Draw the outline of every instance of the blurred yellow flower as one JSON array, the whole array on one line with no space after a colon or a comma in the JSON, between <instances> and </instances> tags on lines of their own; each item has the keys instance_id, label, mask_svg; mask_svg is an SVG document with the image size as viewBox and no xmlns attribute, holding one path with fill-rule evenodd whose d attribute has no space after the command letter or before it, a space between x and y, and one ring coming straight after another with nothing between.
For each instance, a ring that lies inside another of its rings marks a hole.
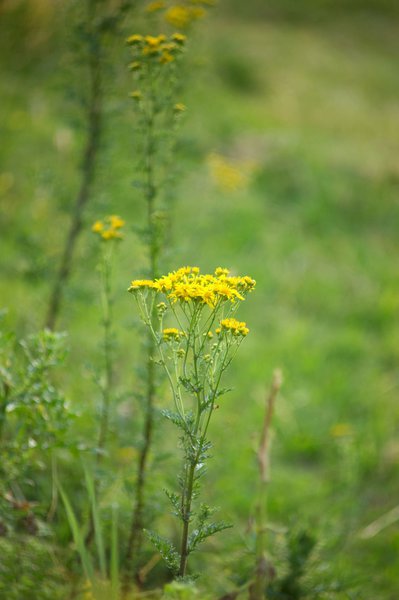
<instances>
[{"instance_id":1,"label":"blurred yellow flower","mask_svg":"<svg viewBox=\"0 0 399 600\"><path fill-rule=\"evenodd\" d=\"M190 11L186 6L177 5L172 7L166 12L165 17L166 21L170 24L179 29L183 29L187 27L190 22Z\"/></svg>"},{"instance_id":2,"label":"blurred yellow flower","mask_svg":"<svg viewBox=\"0 0 399 600\"><path fill-rule=\"evenodd\" d=\"M176 113L180 113L185 111L187 110L186 106L182 103L176 103L174 106L174 110Z\"/></svg>"},{"instance_id":3,"label":"blurred yellow flower","mask_svg":"<svg viewBox=\"0 0 399 600\"><path fill-rule=\"evenodd\" d=\"M125 221L117 215L112 215L104 218L104 220L97 220L92 226L92 232L99 235L103 241L115 240L119 240L123 238L122 234L119 230L125 225Z\"/></svg>"},{"instance_id":4,"label":"blurred yellow flower","mask_svg":"<svg viewBox=\"0 0 399 600\"><path fill-rule=\"evenodd\" d=\"M152 2L147 6L145 10L150 13L155 12L164 8L165 8L165 2L162 0L157 0L153 2Z\"/></svg>"},{"instance_id":5,"label":"blurred yellow flower","mask_svg":"<svg viewBox=\"0 0 399 600\"><path fill-rule=\"evenodd\" d=\"M213 153L208 156L208 163L212 177L218 186L225 191L235 191L244 187L248 182L248 176L244 169L239 167L223 156L217 153Z\"/></svg>"},{"instance_id":6,"label":"blurred yellow flower","mask_svg":"<svg viewBox=\"0 0 399 600\"><path fill-rule=\"evenodd\" d=\"M337 423L330 428L330 434L331 436L336 438L347 437L352 436L354 432L352 426L348 423Z\"/></svg>"}]
</instances>

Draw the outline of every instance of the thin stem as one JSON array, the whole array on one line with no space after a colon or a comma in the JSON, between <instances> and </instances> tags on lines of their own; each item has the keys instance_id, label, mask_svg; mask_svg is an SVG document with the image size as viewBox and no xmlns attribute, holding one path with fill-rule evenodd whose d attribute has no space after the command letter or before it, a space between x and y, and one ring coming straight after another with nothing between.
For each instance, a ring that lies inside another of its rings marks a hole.
<instances>
[{"instance_id":1,"label":"thin stem","mask_svg":"<svg viewBox=\"0 0 399 600\"><path fill-rule=\"evenodd\" d=\"M109 426L109 408L113 383L112 346L112 305L111 288L112 266L112 246L109 254L107 253L106 242L104 246L102 264L102 277L103 283L102 287L103 325L104 331L103 335L104 357L104 371L105 379L102 391L103 396L102 401L99 436L97 448L98 450L98 460L101 460L102 452L106 446Z\"/></svg>"},{"instance_id":2,"label":"thin stem","mask_svg":"<svg viewBox=\"0 0 399 600\"><path fill-rule=\"evenodd\" d=\"M141 547L144 521L144 490L149 453L152 443L154 424L155 378L155 365L153 359L155 351L155 340L150 329L147 335L147 368L145 400L145 414L143 436L143 443L140 451L136 479L136 493L126 554L126 564L129 571L133 566L136 579L138 579L139 569L137 563L138 553ZM155 214L155 201L157 193L154 164L155 158L156 135L155 130L155 106L156 98L153 82L150 78L150 99L149 110L146 120L146 134L144 170L145 174L145 185L144 196L147 208L147 227L149 260L150 266L149 270L151 279L155 279L158 274L158 260L160 247L157 230L154 218ZM151 311L149 322L153 324L156 317L156 311L154 306Z\"/></svg>"},{"instance_id":3,"label":"thin stem","mask_svg":"<svg viewBox=\"0 0 399 600\"><path fill-rule=\"evenodd\" d=\"M45 324L50 329L54 329L61 307L63 292L71 273L73 257L77 240L83 226L83 217L85 208L90 198L97 165L97 160L101 142L103 113L103 96L101 46L100 33L93 27L91 34L91 42L88 51L88 70L89 90L88 107L86 117L87 128L86 133L86 141L83 153L80 185L76 196L68 233L66 238L58 271L50 296ZM90 25L94 22L95 12L95 0L88 0L88 14L87 18Z\"/></svg>"},{"instance_id":4,"label":"thin stem","mask_svg":"<svg viewBox=\"0 0 399 600\"><path fill-rule=\"evenodd\" d=\"M180 556L180 566L178 574L181 578L185 576L188 556L188 539L190 519L193 492L194 480L194 475L197 464L197 461L193 461L188 471L188 477L187 490L185 495L186 501L185 499L184 511L182 515L183 523L182 537L181 541Z\"/></svg>"},{"instance_id":5,"label":"thin stem","mask_svg":"<svg viewBox=\"0 0 399 600\"><path fill-rule=\"evenodd\" d=\"M259 488L257 502L255 511L256 533L256 547L255 551L256 557L254 580L250 587L249 600L264 600L264 591L267 581L267 567L265 555L266 547L266 541L265 537L266 529L266 507L267 489L270 479L270 468L269 464L270 456L270 430L274 409L275 400L282 384L282 378L280 370L276 370L273 376L272 384L269 392L266 396L265 411L257 455L259 472Z\"/></svg>"}]
</instances>

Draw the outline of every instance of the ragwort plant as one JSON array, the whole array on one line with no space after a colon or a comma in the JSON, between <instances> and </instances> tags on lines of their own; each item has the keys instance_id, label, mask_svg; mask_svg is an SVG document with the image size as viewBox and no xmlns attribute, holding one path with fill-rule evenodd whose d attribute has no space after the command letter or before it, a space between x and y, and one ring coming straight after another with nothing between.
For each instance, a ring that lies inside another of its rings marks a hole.
<instances>
[{"instance_id":1,"label":"ragwort plant","mask_svg":"<svg viewBox=\"0 0 399 600\"><path fill-rule=\"evenodd\" d=\"M178 479L179 492L166 492L173 508L173 513L181 522L181 535L180 548L176 549L170 541L153 532L146 532L175 576L182 577L186 575L188 557L206 538L228 527L228 523L210 521L214 510L206 504L197 502L201 479L204 475L211 445L208 436L210 421L219 399L228 390L221 387L223 375L233 359L242 341L249 331L245 323L237 320L234 316L240 304L255 287L253 278L230 276L228 269L218 268L213 275L202 275L198 267L185 267L154 280L133 280L128 291L133 293L142 319L149 331L158 354L158 362L162 367L168 379L173 399L173 410L167 409L162 411L165 417L174 423L181 432L181 445L183 453L183 465Z\"/></svg>"},{"instance_id":2,"label":"ragwort plant","mask_svg":"<svg viewBox=\"0 0 399 600\"><path fill-rule=\"evenodd\" d=\"M100 420L97 447L97 455L100 460L106 448L108 437L110 414L110 408L114 379L113 352L113 319L112 276L113 260L117 243L121 241L123 237L121 230L126 222L117 215L111 215L102 220L97 220L92 227L93 233L97 235L101 242L101 260L100 264L101 280L101 291L103 338L103 376L99 382L102 399L100 413Z\"/></svg>"},{"instance_id":3,"label":"ragwort plant","mask_svg":"<svg viewBox=\"0 0 399 600\"><path fill-rule=\"evenodd\" d=\"M141 174L134 183L141 192L146 207L146 225L142 234L148 253L148 276L153 279L159 275L159 263L164 243L168 211L166 199L171 170L170 165L176 130L180 116L185 109L184 105L176 100L180 79L180 60L185 48L186 38L183 34L175 33L168 37L162 34L155 36L149 35L133 34L127 40L133 59L129 66L137 89L133 90L130 95L134 103L135 114L137 121L136 133L138 162L136 171ZM145 501L145 484L149 453L152 444L154 425L154 409L156 389L154 361L155 343L153 338L150 333L146 336L144 389L141 398L144 409L144 420L142 441L139 452L135 490L135 497L126 552L126 565L128 571L133 570L138 580L138 557L142 544L142 533L144 525Z\"/></svg>"},{"instance_id":4,"label":"ragwort plant","mask_svg":"<svg viewBox=\"0 0 399 600\"><path fill-rule=\"evenodd\" d=\"M109 52L109 42L119 34L127 15L141 0L121 0L117 3L100 0L83 0L71 5L77 13L73 36L74 64L76 71L83 67L85 71L84 76L74 78L84 86L76 93L76 99L82 108L82 122L85 132L84 144L80 160L80 178L75 197L71 203L71 216L58 267L50 292L45 323L47 328L54 329L61 310L64 291L68 283L73 267L73 260L78 239L84 225L85 211L92 197L92 190L97 174L99 158L103 141L106 117L105 105L107 80L110 69L107 59Z\"/></svg>"}]
</instances>

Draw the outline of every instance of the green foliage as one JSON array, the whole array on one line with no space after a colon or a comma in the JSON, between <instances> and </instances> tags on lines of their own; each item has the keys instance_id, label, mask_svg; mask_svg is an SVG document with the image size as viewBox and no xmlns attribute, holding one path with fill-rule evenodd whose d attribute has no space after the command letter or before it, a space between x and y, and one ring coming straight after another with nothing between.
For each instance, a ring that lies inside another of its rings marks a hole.
<instances>
[{"instance_id":1,"label":"green foliage","mask_svg":"<svg viewBox=\"0 0 399 600\"><path fill-rule=\"evenodd\" d=\"M0 537L0 600L64 600L67 592L65 577L65 572L61 565L60 558L57 547L47 541L37 537L20 535L8 538Z\"/></svg>"},{"instance_id":2,"label":"green foliage","mask_svg":"<svg viewBox=\"0 0 399 600\"><path fill-rule=\"evenodd\" d=\"M316 541L313 535L306 531L289 532L287 554L286 558L287 564L287 573L283 577L275 579L267 588L267 597L271 599L282 600L298 600L309 596L309 591L304 588L301 581L306 573L310 556L315 546Z\"/></svg>"},{"instance_id":3,"label":"green foliage","mask_svg":"<svg viewBox=\"0 0 399 600\"><path fill-rule=\"evenodd\" d=\"M25 500L24 493L32 486L31 479L35 469L40 471L50 452L69 445L67 433L71 420L71 414L68 409L63 395L53 381L52 372L60 367L65 357L65 335L44 330L19 342L11 333L0 332L0 371L1 375L0 390L0 503L2 510L2 517L10 527L22 517L15 507L24 506ZM28 511L25 518L33 519L32 514ZM30 507L28 503L22 514ZM36 524L31 526L36 530Z\"/></svg>"},{"instance_id":4,"label":"green foliage","mask_svg":"<svg viewBox=\"0 0 399 600\"><path fill-rule=\"evenodd\" d=\"M197 599L206 600L210 600L212 596L205 595L198 589L197 589L193 583L188 583L177 581L166 585L162 596L162 600L193 600Z\"/></svg>"},{"instance_id":5,"label":"green foliage","mask_svg":"<svg viewBox=\"0 0 399 600\"><path fill-rule=\"evenodd\" d=\"M162 557L170 570L177 577L179 570L180 558L179 554L177 550L172 543L166 538L154 532L148 530L144 530L148 538Z\"/></svg>"}]
</instances>

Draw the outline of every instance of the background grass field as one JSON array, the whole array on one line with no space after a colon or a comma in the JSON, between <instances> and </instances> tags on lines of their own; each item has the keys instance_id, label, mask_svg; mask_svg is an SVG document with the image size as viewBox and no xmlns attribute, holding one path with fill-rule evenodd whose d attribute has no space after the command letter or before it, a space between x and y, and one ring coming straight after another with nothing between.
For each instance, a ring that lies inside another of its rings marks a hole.
<instances>
[{"instance_id":1,"label":"background grass field","mask_svg":"<svg viewBox=\"0 0 399 600\"><path fill-rule=\"evenodd\" d=\"M241 4L222 4L197 31L189 49L189 77L181 98L187 106L176 155L177 174L172 206L173 218L165 269L191 263L206 271L220 265L256 278L257 289L240 311L251 331L229 376L233 391L225 398L213 423L214 457L210 464L206 494L237 526L221 535L195 560L207 570L202 584L220 595L250 541L245 531L253 505L257 478L254 452L262 420L265 391L275 367L282 367L285 385L276 407L269 506L270 520L280 526L307 527L318 537L318 548L310 576L320 583L341 581L360 594L337 596L381 600L396 600L399 586L399 524L395 522L367 540L358 536L364 527L399 504L399 408L398 399L399 321L398 249L399 219L399 135L398 22L391 4L355 5L334 10L330 4L305 3L301 12L291 3L251 3L245 12ZM41 326L79 175L78 158L83 136L79 105L72 100L83 76L71 58L68 28L63 27L61 17L41 3L41 13L28 17L22 9L5 11L1 32L2 143L0 148L1 254L0 304L9 309L7 324L23 335ZM119 367L118 392L125 394L114 421L114 433L127 447L139 428L140 414L128 398L137 384L133 367L139 352L137 321L134 305L126 290L131 279L143 275L146 257L134 231L142 225L144 210L134 180L133 116L127 96L131 83L125 67L128 59L122 40L109 50L113 74L107 85L107 127L93 199L87 213L87 228L80 240L72 279L67 289L60 327L69 331L68 369L60 377L74 408L81 414L74 435L91 435L96 392L90 377L90 365L98 360L100 308L98 298L97 247L89 228L94 219L113 212L126 218L128 232L120 248L115 277ZM153 484L155 510L162 512L166 502ZM215 174L215 154L224 157L225 170ZM156 478L165 464L155 455L152 468ZM68 480L79 477L65 458ZM171 451L158 430L158 442L165 452ZM279 533L270 534L278 547Z\"/></svg>"}]
</instances>

